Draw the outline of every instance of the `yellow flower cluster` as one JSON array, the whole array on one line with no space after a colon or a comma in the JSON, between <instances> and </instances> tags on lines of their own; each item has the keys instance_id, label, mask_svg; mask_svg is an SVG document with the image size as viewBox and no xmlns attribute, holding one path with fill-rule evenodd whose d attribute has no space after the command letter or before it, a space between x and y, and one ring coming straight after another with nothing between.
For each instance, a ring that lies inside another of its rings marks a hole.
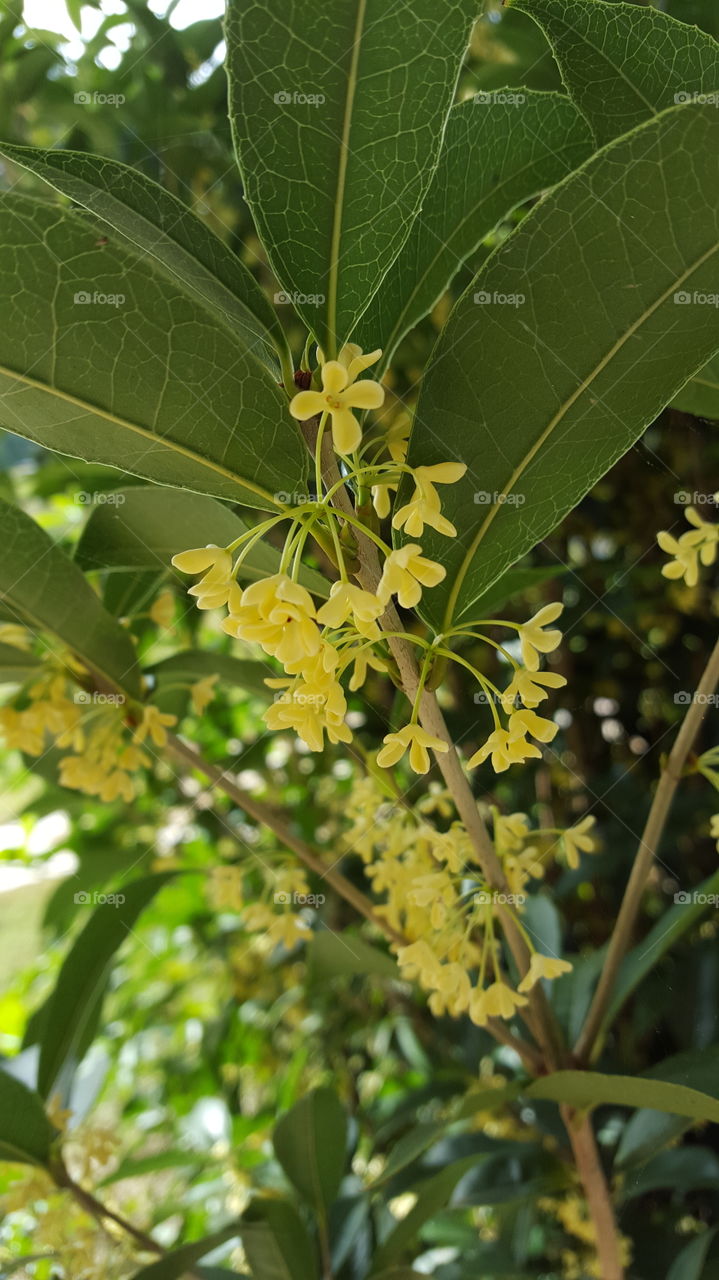
<instances>
[{"instance_id":1,"label":"yellow flower cluster","mask_svg":"<svg viewBox=\"0 0 719 1280\"><path fill-rule=\"evenodd\" d=\"M554 980L572 969L567 961L539 953L521 923L527 881L544 875L542 860L559 847L556 838L568 833L546 830L531 832L525 814L502 816L493 810L495 846L508 883L509 893L495 894L483 882L468 835L460 823L452 822L447 831L440 831L426 819L430 807L438 812L450 803L448 793L434 791L413 809L387 801L374 777L356 780L349 797L343 797L341 808L352 824L343 839L345 851L358 853L365 865L365 873L381 903L377 910L407 942L395 948L400 969L406 978L417 981L429 995L429 1006L434 1014L468 1015L476 1025L485 1026L490 1018L510 1018L527 1003L527 994L539 980ZM510 910L532 953L528 970L515 989L502 969L497 931L497 916ZM541 856L536 840L545 841L554 838Z\"/></svg>"},{"instance_id":2,"label":"yellow flower cluster","mask_svg":"<svg viewBox=\"0 0 719 1280\"><path fill-rule=\"evenodd\" d=\"M710 566L715 563L719 538L719 524L713 524L703 519L694 506L687 506L684 512L686 518L692 528L676 538L667 531L658 532L657 540L661 549L673 558L660 570L664 576L672 580L681 579L691 588L698 584L700 566ZM719 500L719 495L715 495L715 500Z\"/></svg>"},{"instance_id":3,"label":"yellow flower cluster","mask_svg":"<svg viewBox=\"0 0 719 1280\"><path fill-rule=\"evenodd\" d=\"M396 491L404 475L414 485L408 501L395 512L391 524L412 539L420 537L427 526L448 537L456 536L455 526L443 515L438 487L457 483L467 471L464 463L448 461L411 468L406 462L408 422L399 423L371 462L360 460L373 441L363 444L362 426L353 410L379 408L385 395L380 384L359 377L382 355L378 350L366 355L351 342L330 362L319 352L313 387L298 392L290 401L290 414L302 421L317 420L315 469L317 499L279 513L225 547L210 545L178 553L171 562L179 571L201 577L188 589L200 609L228 608L222 628L235 639L258 646L283 666L286 676L268 679L267 684L279 691L264 718L272 730L294 730L311 751L321 751L326 743L351 742L344 677L352 691L362 688L370 670L390 670L389 640L400 637L421 648L421 678L408 723L388 733L376 759L381 768L392 768L407 754L410 767L419 774L429 771L430 752L447 753L448 743L418 723L422 690L435 657L470 665L445 645L452 640L477 636L476 626L504 626L517 633L523 666L493 639L478 637L504 654L514 671L508 688L502 693L478 672L474 672L490 702L495 728L469 761L471 767L490 759L496 772L540 754L538 744L552 741L558 726L535 712L537 705L566 681L559 673L540 670L540 657L556 649L562 634L549 626L561 614L561 604L546 605L524 625L495 618L457 628L430 641L413 633L391 630L402 624L386 611L395 599L401 609L416 609L425 590L434 588L447 576L444 566L424 556L421 544L413 540L391 549L357 513L332 506L333 488L326 490L321 442L326 423L330 423L334 447L358 493L372 493L375 510L382 518L390 513L390 494ZM301 580L302 554L308 536L333 549L339 574L327 599L318 605ZM243 560L256 541L283 521L289 524L278 572L242 588L239 582ZM350 578L356 564L345 553L358 528L378 549L382 572L373 591ZM390 460L379 461L385 445Z\"/></svg>"},{"instance_id":4,"label":"yellow flower cluster","mask_svg":"<svg viewBox=\"0 0 719 1280\"><path fill-rule=\"evenodd\" d=\"M211 870L206 893L211 906L217 911L228 910L242 915L242 924L247 931L256 935L256 945L265 955L281 944L289 951L300 942L307 941L311 935L311 926L304 908L305 901L309 906L315 906L318 899L311 894L304 872L296 867L285 867L278 871L268 870L263 898L247 903L245 892L245 872L241 866L234 864L221 864Z\"/></svg>"}]
</instances>

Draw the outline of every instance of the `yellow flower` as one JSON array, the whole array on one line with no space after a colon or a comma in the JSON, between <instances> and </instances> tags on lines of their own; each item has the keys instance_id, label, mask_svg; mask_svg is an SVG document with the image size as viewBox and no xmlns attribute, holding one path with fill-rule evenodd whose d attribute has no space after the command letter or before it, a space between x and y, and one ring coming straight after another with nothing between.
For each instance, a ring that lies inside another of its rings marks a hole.
<instances>
[{"instance_id":1,"label":"yellow flower","mask_svg":"<svg viewBox=\"0 0 719 1280\"><path fill-rule=\"evenodd\" d=\"M175 612L175 598L173 592L167 589L160 593L152 605L149 611L150 618L155 624L163 628L168 629L172 626Z\"/></svg>"},{"instance_id":2,"label":"yellow flower","mask_svg":"<svg viewBox=\"0 0 719 1280\"><path fill-rule=\"evenodd\" d=\"M714 814L710 820L710 836L717 841L717 848L719 851L719 814Z\"/></svg>"},{"instance_id":3,"label":"yellow flower","mask_svg":"<svg viewBox=\"0 0 719 1280\"><path fill-rule=\"evenodd\" d=\"M657 535L657 540L661 549L674 558L661 568L662 575L670 579L683 578L687 586L692 587L697 585L699 577L699 565L710 566L715 562L719 537L719 524L712 524L701 517L693 506L685 509L686 520L695 527L685 532L677 539L664 530Z\"/></svg>"},{"instance_id":4,"label":"yellow flower","mask_svg":"<svg viewBox=\"0 0 719 1280\"><path fill-rule=\"evenodd\" d=\"M291 662L313 657L319 652L321 643L320 633L315 621L315 606L309 593L285 574L279 573L268 578L253 583L242 592L237 603L237 592L233 596L230 615L223 621L223 629L242 640L259 643L266 652L276 657L286 666Z\"/></svg>"},{"instance_id":5,"label":"yellow flower","mask_svg":"<svg viewBox=\"0 0 719 1280\"><path fill-rule=\"evenodd\" d=\"M520 668L516 670L510 683L504 692L502 700L505 705L513 704L518 696L527 707L534 708L543 700L548 697L547 689L555 689L564 686L567 682L565 676L549 671L534 671L530 672Z\"/></svg>"},{"instance_id":6,"label":"yellow flower","mask_svg":"<svg viewBox=\"0 0 719 1280\"><path fill-rule=\"evenodd\" d=\"M561 643L562 635L558 629L547 631L542 629L558 618L564 609L562 603L553 603L543 607L526 623L518 627L522 656L525 666L529 671L536 672L539 667L539 653L545 654L554 650Z\"/></svg>"},{"instance_id":7,"label":"yellow flower","mask_svg":"<svg viewBox=\"0 0 719 1280\"><path fill-rule=\"evenodd\" d=\"M578 823L564 832L562 837L567 865L572 869L576 869L579 865L580 857L580 852L593 852L596 848L596 840L587 833L595 826L596 820L593 815L588 815Z\"/></svg>"},{"instance_id":8,"label":"yellow flower","mask_svg":"<svg viewBox=\"0 0 719 1280\"><path fill-rule=\"evenodd\" d=\"M395 513L392 522L394 528L404 528L407 535L411 537L417 537L422 535L425 524L450 537L456 537L456 527L441 514L441 502L434 485L456 483L465 473L467 468L464 463L445 462L430 466L420 466L414 469L412 473L415 484L415 491L409 502Z\"/></svg>"},{"instance_id":9,"label":"yellow flower","mask_svg":"<svg viewBox=\"0 0 719 1280\"><path fill-rule=\"evenodd\" d=\"M350 691L356 691L363 687L366 681L368 668L383 673L387 671L387 664L375 655L370 648L362 648L356 652L354 659L353 672L349 682Z\"/></svg>"},{"instance_id":10,"label":"yellow flower","mask_svg":"<svg viewBox=\"0 0 719 1280\"><path fill-rule=\"evenodd\" d=\"M572 966L569 962L556 958L548 957L535 951L531 957L529 970L518 985L518 991L523 993L528 991L541 979L553 980L565 973L572 972Z\"/></svg>"},{"instance_id":11,"label":"yellow flower","mask_svg":"<svg viewBox=\"0 0 719 1280\"><path fill-rule=\"evenodd\" d=\"M196 597L197 607L203 610L221 607L227 603L232 583L232 555L225 549L210 544L204 548L192 549L179 553L172 557L172 565L184 573L204 575L200 581L189 589L189 594Z\"/></svg>"},{"instance_id":12,"label":"yellow flower","mask_svg":"<svg viewBox=\"0 0 719 1280\"><path fill-rule=\"evenodd\" d=\"M4 643L23 650L27 650L30 648L31 638L26 629L20 625L11 623L0 624L0 642Z\"/></svg>"},{"instance_id":13,"label":"yellow flower","mask_svg":"<svg viewBox=\"0 0 719 1280\"><path fill-rule=\"evenodd\" d=\"M370 592L348 582L335 582L331 588L329 599L322 605L317 614L317 621L332 628L340 628L351 614L358 631L368 638L374 638L380 634L376 622L384 611L384 607L380 600Z\"/></svg>"},{"instance_id":14,"label":"yellow flower","mask_svg":"<svg viewBox=\"0 0 719 1280\"><path fill-rule=\"evenodd\" d=\"M506 771L514 763L521 763L530 758L541 758L541 753L538 748L521 737L513 736L507 729L497 728L491 734L483 746L468 760L468 767L473 768L482 763L490 756L493 769L498 773Z\"/></svg>"},{"instance_id":15,"label":"yellow flower","mask_svg":"<svg viewBox=\"0 0 719 1280\"><path fill-rule=\"evenodd\" d=\"M515 740L520 737L527 735L542 742L551 742L558 731L558 725L552 721L539 716L532 710L524 708L511 713L508 723L508 727L511 739Z\"/></svg>"},{"instance_id":16,"label":"yellow flower","mask_svg":"<svg viewBox=\"0 0 719 1280\"><path fill-rule=\"evenodd\" d=\"M167 742L167 734L166 729L177 724L177 717L168 713L163 713L156 707L152 705L146 705L143 709L143 718L141 723L135 731L135 736L138 742L143 743L149 735L154 744L159 748L164 747Z\"/></svg>"},{"instance_id":17,"label":"yellow flower","mask_svg":"<svg viewBox=\"0 0 719 1280\"><path fill-rule=\"evenodd\" d=\"M277 730L292 728L313 752L323 751L325 731L332 743L351 742L352 734L344 719L347 708L344 693L340 684L331 678L315 682L301 681L293 683L292 688L283 693L265 713L263 718L270 729Z\"/></svg>"},{"instance_id":18,"label":"yellow flower","mask_svg":"<svg viewBox=\"0 0 719 1280\"><path fill-rule=\"evenodd\" d=\"M526 997L515 991L502 981L496 981L484 990L475 988L470 999L469 1014L471 1021L479 1026L485 1026L489 1018L494 1017L509 1019L513 1016L516 1009L524 1006L528 1003Z\"/></svg>"},{"instance_id":19,"label":"yellow flower","mask_svg":"<svg viewBox=\"0 0 719 1280\"><path fill-rule=\"evenodd\" d=\"M447 573L443 566L422 556L419 544L409 543L391 552L385 561L381 580L377 589L377 596L384 605L388 603L392 595L396 595L402 607L408 609L415 607L422 595L422 586L433 587L443 580Z\"/></svg>"},{"instance_id":20,"label":"yellow flower","mask_svg":"<svg viewBox=\"0 0 719 1280\"><path fill-rule=\"evenodd\" d=\"M214 698L215 694L215 686L219 678L218 674L214 674L206 677L191 686L190 693L193 710L198 714L202 714L206 708Z\"/></svg>"},{"instance_id":21,"label":"yellow flower","mask_svg":"<svg viewBox=\"0 0 719 1280\"><path fill-rule=\"evenodd\" d=\"M349 382L355 381L358 376L379 359L382 353L380 348L364 355L361 347L355 343L349 342L344 345L337 357L337 361L347 370ZM319 366L323 366L326 362L322 349L318 345L317 350L317 361Z\"/></svg>"},{"instance_id":22,"label":"yellow flower","mask_svg":"<svg viewBox=\"0 0 719 1280\"><path fill-rule=\"evenodd\" d=\"M359 445L362 437L361 428L351 409L377 409L383 404L385 392L381 384L366 379L356 384L353 379L382 353L373 353L366 357L355 356L344 363L340 360L323 363L321 369L322 391L304 390L294 396L289 407L291 415L297 419L303 421L326 412L330 414L334 447L339 453L346 454L353 452Z\"/></svg>"},{"instance_id":23,"label":"yellow flower","mask_svg":"<svg viewBox=\"0 0 719 1280\"><path fill-rule=\"evenodd\" d=\"M377 764L383 768L389 768L396 764L409 748L409 762L415 773L425 774L430 766L428 747L441 754L448 751L448 744L426 730L419 724L411 723L396 732L387 734L383 740L386 745L377 754Z\"/></svg>"},{"instance_id":24,"label":"yellow flower","mask_svg":"<svg viewBox=\"0 0 719 1280\"><path fill-rule=\"evenodd\" d=\"M218 911L224 908L241 913L244 905L243 888L243 874L240 867L232 865L222 865L211 868L207 887L208 897L212 906Z\"/></svg>"}]
</instances>

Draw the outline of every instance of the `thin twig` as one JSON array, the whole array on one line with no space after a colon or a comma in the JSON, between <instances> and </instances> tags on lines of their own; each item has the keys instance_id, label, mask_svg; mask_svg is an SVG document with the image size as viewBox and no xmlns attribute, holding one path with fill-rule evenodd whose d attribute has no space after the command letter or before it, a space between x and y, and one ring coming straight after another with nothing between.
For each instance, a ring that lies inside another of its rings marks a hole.
<instances>
[{"instance_id":1,"label":"thin twig","mask_svg":"<svg viewBox=\"0 0 719 1280\"><path fill-rule=\"evenodd\" d=\"M597 1252L602 1280L623 1280L624 1270L621 1258L619 1239L611 1198L599 1155L590 1119L566 1104L562 1104L560 1110L570 1141L575 1162L585 1194L590 1215L595 1228Z\"/></svg>"},{"instance_id":2,"label":"thin twig","mask_svg":"<svg viewBox=\"0 0 719 1280\"><path fill-rule=\"evenodd\" d=\"M600 1034L620 965L629 946L645 889L673 799L694 742L709 704L709 699L719 681L719 641L717 641L683 721L675 742L663 768L641 839L608 949L604 967L585 1022L574 1049L575 1058L580 1062L590 1062L594 1050L600 1047Z\"/></svg>"}]
</instances>

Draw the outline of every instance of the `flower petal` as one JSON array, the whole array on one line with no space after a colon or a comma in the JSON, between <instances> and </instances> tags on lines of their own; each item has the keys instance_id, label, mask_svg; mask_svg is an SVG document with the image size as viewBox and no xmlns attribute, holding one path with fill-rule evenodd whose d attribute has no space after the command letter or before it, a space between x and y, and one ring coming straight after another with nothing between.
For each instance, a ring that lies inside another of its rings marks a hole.
<instances>
[{"instance_id":1,"label":"flower petal","mask_svg":"<svg viewBox=\"0 0 719 1280\"><path fill-rule=\"evenodd\" d=\"M371 409L378 408L384 403L385 391L380 383L369 380L363 380L348 387L342 398L344 405L351 408Z\"/></svg>"},{"instance_id":2,"label":"flower petal","mask_svg":"<svg viewBox=\"0 0 719 1280\"><path fill-rule=\"evenodd\" d=\"M319 391L305 390L296 394L291 401L289 407L290 414L296 419L304 421L316 415L325 411L327 407L324 396Z\"/></svg>"}]
</instances>

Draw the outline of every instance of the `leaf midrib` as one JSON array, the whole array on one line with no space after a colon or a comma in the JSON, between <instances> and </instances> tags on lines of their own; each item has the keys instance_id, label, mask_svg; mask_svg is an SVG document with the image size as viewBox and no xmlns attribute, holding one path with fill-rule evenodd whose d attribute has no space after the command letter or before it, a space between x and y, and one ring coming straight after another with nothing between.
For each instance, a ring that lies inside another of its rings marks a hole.
<instances>
[{"instance_id":1,"label":"leaf midrib","mask_svg":"<svg viewBox=\"0 0 719 1280\"><path fill-rule=\"evenodd\" d=\"M336 196L330 248L330 267L328 285L327 336L330 357L334 356L338 338L337 329L337 300L340 256L349 156L349 141L352 125L352 116L358 77L358 68L367 4L367 0L359 0L358 5L347 86L338 171Z\"/></svg>"},{"instance_id":2,"label":"leaf midrib","mask_svg":"<svg viewBox=\"0 0 719 1280\"><path fill-rule=\"evenodd\" d=\"M477 532L461 564L448 602L443 625L443 631L450 626L464 580L479 547L484 537L507 497L541 448L574 405L648 319L702 266L719 250L718 242L699 257L639 316L562 405L514 470Z\"/></svg>"},{"instance_id":3,"label":"leaf midrib","mask_svg":"<svg viewBox=\"0 0 719 1280\"><path fill-rule=\"evenodd\" d=\"M44 382L13 370L6 366L0 364L0 375L62 400L88 413L96 416L134 433L156 445L162 445L170 451L187 458L233 482L241 488L260 496L274 507L279 506L275 498L260 486L249 480L238 477L235 473L188 448L168 438L118 416L83 399Z\"/></svg>"}]
</instances>

